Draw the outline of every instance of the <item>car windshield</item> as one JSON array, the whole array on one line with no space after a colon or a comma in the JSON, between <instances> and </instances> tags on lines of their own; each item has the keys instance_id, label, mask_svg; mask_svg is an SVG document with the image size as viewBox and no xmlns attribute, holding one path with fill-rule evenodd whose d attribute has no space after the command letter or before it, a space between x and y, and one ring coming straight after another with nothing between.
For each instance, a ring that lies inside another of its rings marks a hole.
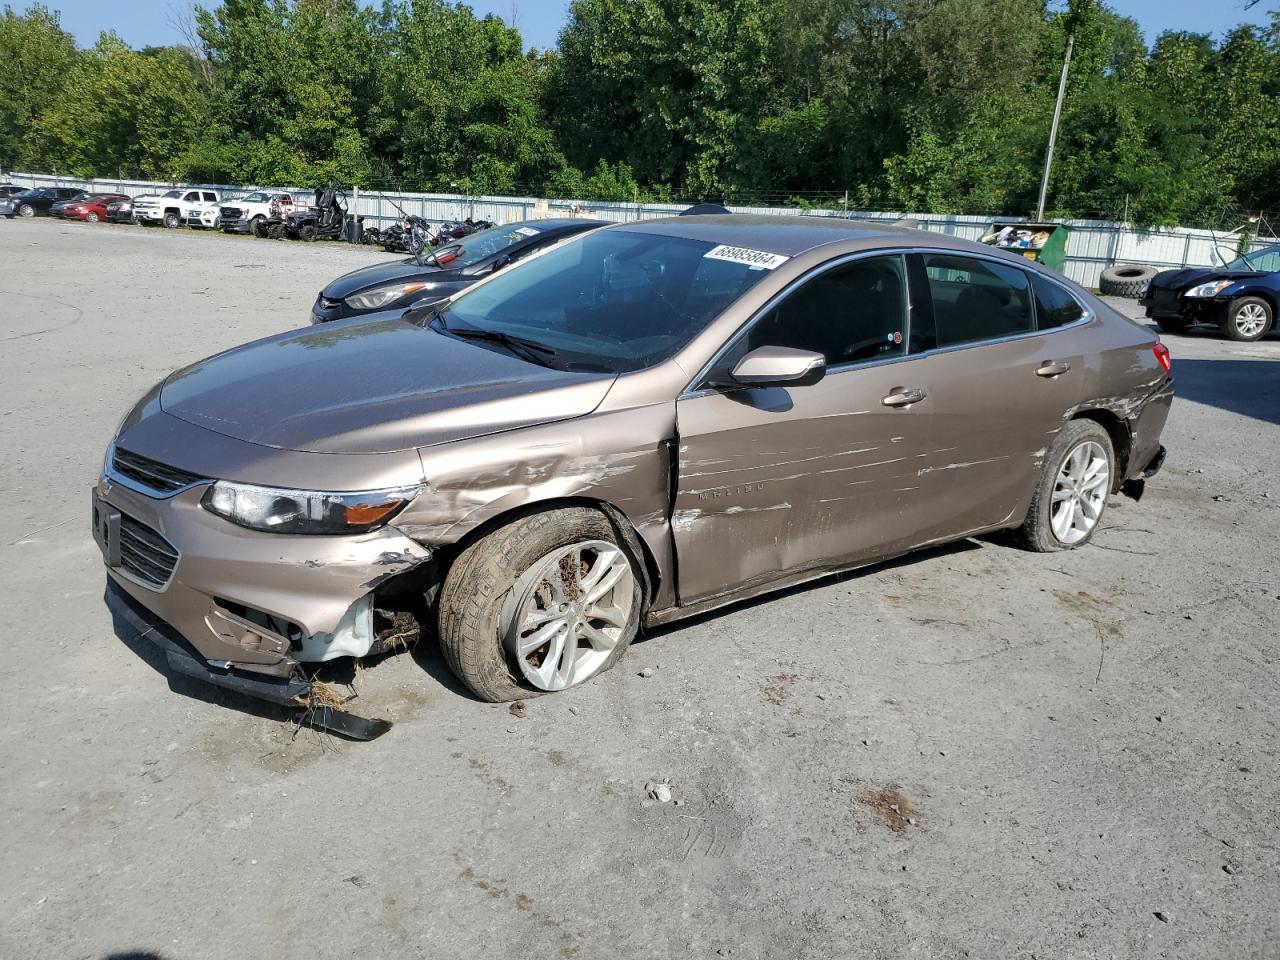
<instances>
[{"instance_id":1,"label":"car windshield","mask_svg":"<svg viewBox=\"0 0 1280 960\"><path fill-rule=\"evenodd\" d=\"M162 196L164 198L177 198L183 196L184 191L176 189L165 192Z\"/></svg>"},{"instance_id":2,"label":"car windshield","mask_svg":"<svg viewBox=\"0 0 1280 960\"><path fill-rule=\"evenodd\" d=\"M547 363L572 368L624 372L649 367L672 356L733 302L769 272L749 260L785 260L744 250L735 258L712 242L615 229L588 233L516 268L499 274L462 295L440 311L439 319L447 328L464 331L479 330L525 340L550 349Z\"/></svg>"},{"instance_id":3,"label":"car windshield","mask_svg":"<svg viewBox=\"0 0 1280 960\"><path fill-rule=\"evenodd\" d=\"M1280 272L1280 244L1258 250L1237 258L1226 265L1227 269L1272 272Z\"/></svg>"},{"instance_id":4,"label":"car windshield","mask_svg":"<svg viewBox=\"0 0 1280 960\"><path fill-rule=\"evenodd\" d=\"M477 232L432 252L427 256L442 265L447 265L452 269L473 265L506 248L543 232L538 227L521 225L499 227Z\"/></svg>"},{"instance_id":5,"label":"car windshield","mask_svg":"<svg viewBox=\"0 0 1280 960\"><path fill-rule=\"evenodd\" d=\"M258 192L253 192L241 199L245 202L267 202L270 198L270 194L260 191Z\"/></svg>"}]
</instances>

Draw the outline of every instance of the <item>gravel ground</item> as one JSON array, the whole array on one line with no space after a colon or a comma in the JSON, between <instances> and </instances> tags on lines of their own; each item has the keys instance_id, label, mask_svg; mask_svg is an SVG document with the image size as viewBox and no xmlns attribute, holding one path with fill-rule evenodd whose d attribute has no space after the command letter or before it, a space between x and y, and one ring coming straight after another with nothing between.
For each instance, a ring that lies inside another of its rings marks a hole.
<instances>
[{"instance_id":1,"label":"gravel ground","mask_svg":"<svg viewBox=\"0 0 1280 960\"><path fill-rule=\"evenodd\" d=\"M1065 555L1028 555L996 539L972 540L656 632L635 646L617 670L576 691L529 702L525 718L468 698L432 649L381 661L361 675L362 702L397 724L382 740L360 745L302 730L164 671L144 640L117 636L102 602L103 572L88 530L88 493L110 433L129 404L168 370L242 341L302 323L322 282L382 254L333 244L305 245L101 225L0 221L0 424L0 570L7 618L7 691L0 700L0 957L91 958L131 952L174 960L231 957L892 957L1276 957L1280 926L1277 625L1280 593L1280 339L1244 346L1201 336L1168 336L1180 390L1165 436L1170 460L1141 503L1115 499L1094 545ZM673 803L646 800L646 783L669 780Z\"/></svg>"}]
</instances>

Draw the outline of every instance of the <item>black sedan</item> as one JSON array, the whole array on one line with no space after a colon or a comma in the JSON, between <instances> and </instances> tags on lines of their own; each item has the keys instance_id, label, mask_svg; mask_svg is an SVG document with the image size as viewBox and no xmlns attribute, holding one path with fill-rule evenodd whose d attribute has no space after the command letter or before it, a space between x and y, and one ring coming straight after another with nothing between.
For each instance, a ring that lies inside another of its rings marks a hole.
<instances>
[{"instance_id":1,"label":"black sedan","mask_svg":"<svg viewBox=\"0 0 1280 960\"><path fill-rule=\"evenodd\" d=\"M21 192L7 198L0 199L0 215L10 218L17 217L47 216L55 203L70 200L79 200L87 198L90 194L77 188L40 187Z\"/></svg>"},{"instance_id":2,"label":"black sedan","mask_svg":"<svg viewBox=\"0 0 1280 960\"><path fill-rule=\"evenodd\" d=\"M1140 302L1161 329L1172 332L1184 332L1197 325L1215 326L1229 339L1240 341L1258 341L1273 328L1280 299L1280 244L1241 256L1220 268L1187 268L1165 271L1154 277Z\"/></svg>"},{"instance_id":3,"label":"black sedan","mask_svg":"<svg viewBox=\"0 0 1280 960\"><path fill-rule=\"evenodd\" d=\"M322 289L313 307L311 322L321 323L377 312L403 309L445 299L469 285L560 240L606 225L603 221L576 219L546 219L513 223L475 233L416 257L368 266L339 277Z\"/></svg>"}]
</instances>

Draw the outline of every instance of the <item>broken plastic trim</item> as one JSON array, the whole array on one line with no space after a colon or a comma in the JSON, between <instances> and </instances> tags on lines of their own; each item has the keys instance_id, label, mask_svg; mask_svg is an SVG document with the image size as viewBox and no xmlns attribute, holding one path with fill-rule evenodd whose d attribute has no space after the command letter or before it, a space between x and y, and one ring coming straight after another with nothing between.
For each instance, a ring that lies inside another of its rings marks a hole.
<instances>
[{"instance_id":1,"label":"broken plastic trim","mask_svg":"<svg viewBox=\"0 0 1280 960\"><path fill-rule=\"evenodd\" d=\"M119 585L108 579L105 600L110 611L164 653L169 667L176 673L246 696L283 706L295 712L294 722L320 730L325 730L358 740L372 740L387 732L392 726L391 721L375 718L365 718L327 706L299 706L310 701L312 682L298 673L286 678L277 678L241 670L223 662L213 665L198 656L181 636L166 622L139 608Z\"/></svg>"}]
</instances>

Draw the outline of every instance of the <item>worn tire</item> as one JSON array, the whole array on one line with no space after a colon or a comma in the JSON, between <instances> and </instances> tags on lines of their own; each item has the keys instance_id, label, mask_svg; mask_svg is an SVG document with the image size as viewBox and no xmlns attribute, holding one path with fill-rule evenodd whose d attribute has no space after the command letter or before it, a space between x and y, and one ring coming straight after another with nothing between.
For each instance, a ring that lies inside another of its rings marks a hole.
<instances>
[{"instance_id":1,"label":"worn tire","mask_svg":"<svg viewBox=\"0 0 1280 960\"><path fill-rule=\"evenodd\" d=\"M1245 296L1233 300L1228 307L1227 317L1223 322L1221 328L1223 335L1232 340L1244 342L1251 342L1259 340L1267 334L1274 326L1274 311L1270 303L1261 297ZM1245 332L1240 329L1241 314L1247 309L1251 312L1260 310L1264 318L1262 326L1253 332Z\"/></svg>"},{"instance_id":2,"label":"worn tire","mask_svg":"<svg viewBox=\"0 0 1280 960\"><path fill-rule=\"evenodd\" d=\"M266 238L267 234L267 228L265 218L261 215L257 215L251 219L249 226L249 232L256 238Z\"/></svg>"},{"instance_id":3,"label":"worn tire","mask_svg":"<svg viewBox=\"0 0 1280 960\"><path fill-rule=\"evenodd\" d=\"M634 587L632 615L618 643L594 676L611 669L636 635L643 614L642 563L604 514L587 507L574 507L529 514L491 532L464 550L452 564L439 596L437 608L440 647L451 670L478 697L489 702L502 702L538 695L542 692L528 684L506 651L500 634L503 604L521 576L540 559L559 548L584 539L605 540L621 548L632 567Z\"/></svg>"},{"instance_id":4,"label":"worn tire","mask_svg":"<svg viewBox=\"0 0 1280 960\"><path fill-rule=\"evenodd\" d=\"M1173 333L1184 333L1190 330L1193 325L1191 321L1181 317L1157 317L1155 320L1157 326L1163 331Z\"/></svg>"},{"instance_id":5,"label":"worn tire","mask_svg":"<svg viewBox=\"0 0 1280 960\"><path fill-rule=\"evenodd\" d=\"M1155 267L1132 265L1119 265L1104 270L1100 276L1099 285L1100 292L1105 295L1138 299L1158 272Z\"/></svg>"},{"instance_id":6,"label":"worn tire","mask_svg":"<svg viewBox=\"0 0 1280 960\"><path fill-rule=\"evenodd\" d=\"M266 238L274 240L281 240L285 239L286 232L283 224L269 225L266 229Z\"/></svg>"},{"instance_id":7,"label":"worn tire","mask_svg":"<svg viewBox=\"0 0 1280 960\"><path fill-rule=\"evenodd\" d=\"M1110 470L1111 482L1108 497L1117 485L1117 464L1113 445L1110 436L1102 426L1092 419L1083 418L1068 421L1055 439L1044 459L1039 479L1023 524L1016 532L1016 536L1023 547L1034 552L1053 552L1077 548L1090 542L1105 515L1105 500L1097 521L1090 533L1077 543L1067 544L1058 539L1052 529L1050 513L1053 491L1058 475L1067 459L1079 445L1087 441L1097 442L1107 454Z\"/></svg>"}]
</instances>

